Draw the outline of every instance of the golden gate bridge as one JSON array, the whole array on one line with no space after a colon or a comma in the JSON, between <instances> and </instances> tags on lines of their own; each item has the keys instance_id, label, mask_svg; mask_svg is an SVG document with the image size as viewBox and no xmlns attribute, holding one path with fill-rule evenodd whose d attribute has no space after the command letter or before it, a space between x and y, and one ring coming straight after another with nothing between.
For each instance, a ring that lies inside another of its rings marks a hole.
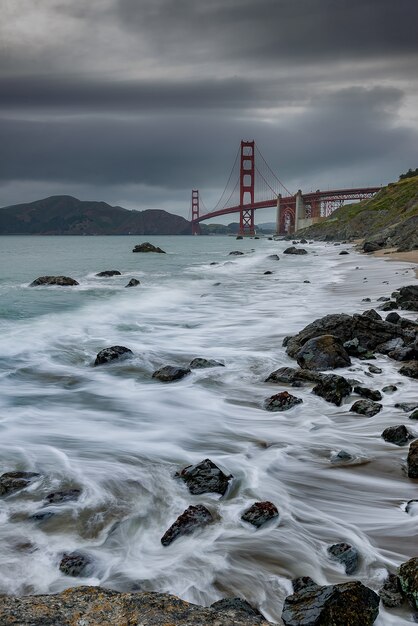
<instances>
[{"instance_id":1,"label":"golden gate bridge","mask_svg":"<svg viewBox=\"0 0 418 626\"><path fill-rule=\"evenodd\" d=\"M198 189L192 189L191 206L192 234L200 234L200 222L216 217L239 212L239 235L244 236L253 236L255 232L254 215L256 210L266 208L276 208L276 234L290 234L315 223L328 216L346 201L370 198L379 191L381 187L363 187L348 189L338 189L305 193L299 190L294 195L289 191L272 170L260 151L255 141L241 141L237 154L224 190L216 205L210 211L205 207L202 197Z\"/></svg>"}]
</instances>

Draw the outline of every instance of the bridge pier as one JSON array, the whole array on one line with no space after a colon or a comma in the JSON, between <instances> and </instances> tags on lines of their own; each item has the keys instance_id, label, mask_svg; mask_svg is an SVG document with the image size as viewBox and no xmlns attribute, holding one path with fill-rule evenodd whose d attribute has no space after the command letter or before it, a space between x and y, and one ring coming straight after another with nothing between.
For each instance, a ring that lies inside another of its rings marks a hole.
<instances>
[{"instance_id":1,"label":"bridge pier","mask_svg":"<svg viewBox=\"0 0 418 626\"><path fill-rule=\"evenodd\" d=\"M282 233L280 233L281 227L281 201L282 195L278 193L277 199L276 218L276 222L275 235L278 236Z\"/></svg>"}]
</instances>

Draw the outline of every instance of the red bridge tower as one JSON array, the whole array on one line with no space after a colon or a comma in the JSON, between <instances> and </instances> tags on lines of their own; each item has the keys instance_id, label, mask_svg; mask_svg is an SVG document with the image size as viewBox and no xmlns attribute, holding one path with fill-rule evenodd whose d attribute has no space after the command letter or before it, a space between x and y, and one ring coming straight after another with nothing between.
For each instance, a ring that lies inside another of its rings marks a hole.
<instances>
[{"instance_id":1,"label":"red bridge tower","mask_svg":"<svg viewBox=\"0 0 418 626\"><path fill-rule=\"evenodd\" d=\"M200 235L200 228L199 223L194 220L198 220L200 208L199 203L199 190L192 190L192 235Z\"/></svg>"},{"instance_id":2,"label":"red bridge tower","mask_svg":"<svg viewBox=\"0 0 418 626\"><path fill-rule=\"evenodd\" d=\"M253 236L255 234L254 223L254 195L255 171L255 141L241 141L240 160L240 223L239 232L240 236L249 235Z\"/></svg>"}]
</instances>

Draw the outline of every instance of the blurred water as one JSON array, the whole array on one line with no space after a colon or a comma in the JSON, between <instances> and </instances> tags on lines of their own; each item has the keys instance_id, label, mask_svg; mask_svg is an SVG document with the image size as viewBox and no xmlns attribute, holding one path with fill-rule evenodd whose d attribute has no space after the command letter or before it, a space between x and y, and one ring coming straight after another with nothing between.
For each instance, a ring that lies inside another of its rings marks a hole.
<instances>
[{"instance_id":1,"label":"blurred water","mask_svg":"<svg viewBox=\"0 0 418 626\"><path fill-rule=\"evenodd\" d=\"M292 391L305 402L284 414L264 411L263 400L283 388L262 382L271 371L283 365L295 365L281 346L284 336L295 333L315 318L331 312L359 312L376 305L376 299L401 285L415 283L415 273L405 265L357 255L338 256L343 247L317 243L307 246L310 254L298 257L280 254L288 244L265 239L236 241L226 237L148 237L168 254L131 254L132 247L143 239L136 237L1 237L0 248L0 471L33 470L42 475L30 488L0 500L0 591L13 594L54 592L79 584L98 584L117 589L141 589L171 592L189 601L207 605L224 596L238 595L257 605L268 618L279 621L284 597L291 591L290 578L308 574L320 583L344 582L348 577L326 553L329 544L345 540L357 546L363 558L356 578L377 590L386 573L414 555L418 519L404 510L405 502L416 497L416 485L401 471L408 450L384 442L379 435L389 424L408 423L408 414L393 407L397 401L417 401L417 382L398 375L399 364L382 356L373 363L383 368L383 374L367 377L368 363L354 360L352 368L340 371L377 390L390 383L399 384L399 392L384 397L382 412L369 419L348 412L353 396L340 409L311 394L309 387ZM213 495L192 496L173 476L178 469L209 457L235 479L223 499ZM220 516L216 523L164 549L159 538L187 505L204 503ZM221 360L226 367L194 371L182 381L165 385L151 378L152 372L163 364L186 365L196 356ZM80 548L92 556L95 570L89 578L68 578L57 569L62 552ZM240 520L243 510L256 500L272 500L280 510L279 521L256 531ZM42 510L45 494L64 487L82 488L81 499L49 508L55 515L42 521L30 520L31 515ZM98 350L119 343L134 351L133 359L98 368L91 367ZM80 281L79 288L27 287L35 277L46 274L66 274ZM376 625L410 624L407 612L382 610ZM357 457L359 463L337 468L329 458L343 448ZM94 274L105 269L120 269L122 276L99 278ZM142 281L138 288L124 289L132 276ZM235 248L247 253L242 257L228 256ZM267 257L278 252L280 262ZM368 295L373 304L361 302Z\"/></svg>"}]
</instances>

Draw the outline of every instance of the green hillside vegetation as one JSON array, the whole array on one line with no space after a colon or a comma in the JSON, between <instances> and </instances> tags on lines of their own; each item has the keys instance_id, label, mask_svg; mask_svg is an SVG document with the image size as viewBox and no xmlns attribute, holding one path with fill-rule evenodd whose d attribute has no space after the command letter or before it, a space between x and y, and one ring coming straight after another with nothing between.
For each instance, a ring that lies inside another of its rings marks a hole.
<instances>
[{"instance_id":1,"label":"green hillside vegetation","mask_svg":"<svg viewBox=\"0 0 418 626\"><path fill-rule=\"evenodd\" d=\"M392 183L385 187L372 198L356 203L342 206L333 213L329 218L298 233L306 237L333 240L364 238L381 243L382 247L397 246L402 250L418 249L418 176L404 178L397 183Z\"/></svg>"}]
</instances>

